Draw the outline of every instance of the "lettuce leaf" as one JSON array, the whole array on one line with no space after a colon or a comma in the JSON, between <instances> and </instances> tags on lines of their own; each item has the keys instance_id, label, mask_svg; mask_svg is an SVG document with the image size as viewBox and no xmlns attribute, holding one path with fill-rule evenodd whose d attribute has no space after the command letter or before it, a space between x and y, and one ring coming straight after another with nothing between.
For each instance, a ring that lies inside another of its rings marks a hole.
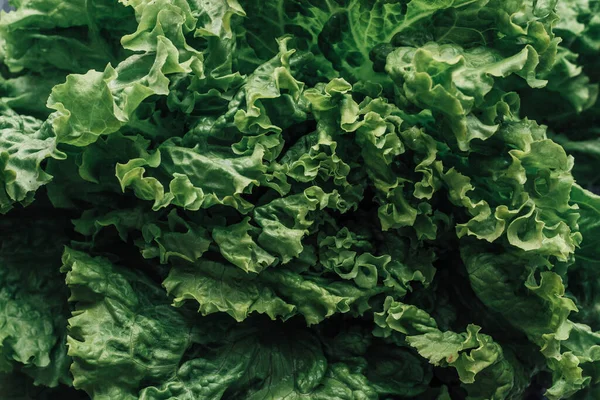
<instances>
[{"instance_id":1,"label":"lettuce leaf","mask_svg":"<svg viewBox=\"0 0 600 400\"><path fill-rule=\"evenodd\" d=\"M590 191L597 179L598 2L585 0L332 0L258 1L236 0L14 0L15 12L0 14L0 305L0 392L19 398L69 396L97 399L434 399L508 400L543 394L548 399L593 397L600 378L597 245L600 199Z\"/></svg>"}]
</instances>

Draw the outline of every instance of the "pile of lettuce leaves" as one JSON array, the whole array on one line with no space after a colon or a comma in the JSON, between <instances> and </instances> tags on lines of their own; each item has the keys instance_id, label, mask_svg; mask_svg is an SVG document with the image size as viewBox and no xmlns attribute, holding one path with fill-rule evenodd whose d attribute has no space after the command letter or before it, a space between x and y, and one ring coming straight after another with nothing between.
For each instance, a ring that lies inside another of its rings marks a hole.
<instances>
[{"instance_id":1,"label":"pile of lettuce leaves","mask_svg":"<svg viewBox=\"0 0 600 400\"><path fill-rule=\"evenodd\" d=\"M191 400L340 400L413 399L421 400L600 399L600 196L593 194L600 185L600 0L11 0L14 11L0 15L0 399Z\"/></svg>"}]
</instances>

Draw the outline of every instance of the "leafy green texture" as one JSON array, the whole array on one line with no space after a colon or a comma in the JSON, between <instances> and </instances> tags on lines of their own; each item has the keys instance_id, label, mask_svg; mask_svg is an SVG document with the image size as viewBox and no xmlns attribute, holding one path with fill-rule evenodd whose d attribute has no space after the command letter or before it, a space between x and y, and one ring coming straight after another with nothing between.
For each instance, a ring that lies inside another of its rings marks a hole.
<instances>
[{"instance_id":1,"label":"leafy green texture","mask_svg":"<svg viewBox=\"0 0 600 400\"><path fill-rule=\"evenodd\" d=\"M481 327L474 325L468 325L465 333L460 334L450 331L443 332L439 330L434 319L425 312L414 306L394 302L391 298L387 298L385 303L383 312L375 314L375 321L378 327L374 334L388 337L393 334L401 334L401 341L416 349L420 355L435 365L448 366L454 368L469 394L469 398L477 399L510 398L523 390L528 381L526 377L518 375L520 373L504 354L502 348L488 336L480 333ZM488 382L495 383L488 386Z\"/></svg>"},{"instance_id":2,"label":"leafy green texture","mask_svg":"<svg viewBox=\"0 0 600 400\"><path fill-rule=\"evenodd\" d=\"M75 310L69 322L69 355L74 358L71 369L76 387L83 389L93 397L158 399L177 398L186 399L230 397L235 398L255 398L328 399L334 397L346 399L376 399L379 393L398 393L401 389L417 394L424 390L421 380L427 377L427 369L410 353L397 352L398 361L388 356L390 365L369 368L367 348L374 346L373 340L357 331L354 336L343 334L328 340L332 361L328 361L318 334L297 324L286 328L259 320L250 320L240 326L228 318L198 318L194 311L171 307L164 291L137 271L114 265L104 258L98 258L67 248L63 255L63 269L71 294L70 301L75 303ZM420 369L412 372L402 369L394 370L395 363L403 359L413 361ZM405 375L406 380L396 385L384 382L384 374ZM345 357L353 364L352 368L343 361ZM365 374L372 376L373 383L369 382Z\"/></svg>"},{"instance_id":3,"label":"leafy green texture","mask_svg":"<svg viewBox=\"0 0 600 400\"><path fill-rule=\"evenodd\" d=\"M600 197L589 191L597 181L600 61L600 4L594 0L272 0L14 0L15 11L0 15L0 306L0 397L12 398L323 400L429 399L509 400L543 396L549 399L595 398L600 380L600 251Z\"/></svg>"},{"instance_id":4,"label":"leafy green texture","mask_svg":"<svg viewBox=\"0 0 600 400\"><path fill-rule=\"evenodd\" d=\"M71 385L72 379L68 371L71 359L66 355L66 341L67 319L69 312L67 301L68 293L64 286L64 278L58 270L61 264L57 261L66 238L60 229L65 226L65 220L44 217L32 222L27 226L21 224L19 216L3 218L1 223L0 250L1 280L0 301L3 311L0 321L0 372L16 374L22 373L32 378L34 384L55 387L61 384Z\"/></svg>"},{"instance_id":5,"label":"leafy green texture","mask_svg":"<svg viewBox=\"0 0 600 400\"><path fill-rule=\"evenodd\" d=\"M556 82L551 89L561 94L548 101L543 113L537 98L532 96L531 101L524 104L531 114L547 123L555 135L557 141L563 145L565 149L579 160L574 170L577 180L585 187L594 189L597 184L598 175L594 168L599 154L597 150L598 134L597 126L599 113L598 90L600 79L598 72L600 48L599 34L600 30L600 4L596 1L558 1L557 12L561 17L555 28L556 34L561 37L562 41L552 74Z\"/></svg>"},{"instance_id":6,"label":"leafy green texture","mask_svg":"<svg viewBox=\"0 0 600 400\"><path fill-rule=\"evenodd\" d=\"M48 125L32 117L18 115L11 111L7 111L4 115L0 115L0 160L1 176L0 181L2 185L0 192L0 212L5 213L11 209L15 203L19 202L26 205L32 202L35 191L40 187L50 181L51 175L43 170L42 164L45 159L52 158L60 160L65 158L66 154L58 149L56 138Z\"/></svg>"}]
</instances>

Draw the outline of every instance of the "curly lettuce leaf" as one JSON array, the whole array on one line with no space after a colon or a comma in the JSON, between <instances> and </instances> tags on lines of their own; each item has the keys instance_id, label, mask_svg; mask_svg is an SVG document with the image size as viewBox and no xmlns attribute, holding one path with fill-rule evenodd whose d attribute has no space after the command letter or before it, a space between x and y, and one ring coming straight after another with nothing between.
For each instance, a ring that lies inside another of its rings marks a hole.
<instances>
[{"instance_id":1,"label":"curly lettuce leaf","mask_svg":"<svg viewBox=\"0 0 600 400\"><path fill-rule=\"evenodd\" d=\"M17 202L28 206L33 200L36 190L50 181L53 177L45 171L42 164L46 159L51 158L59 160L66 158L66 154L57 148L57 140L49 125L31 117L19 115L11 111L6 111L0 117L0 213L5 213L12 209Z\"/></svg>"},{"instance_id":2,"label":"curly lettuce leaf","mask_svg":"<svg viewBox=\"0 0 600 400\"><path fill-rule=\"evenodd\" d=\"M531 87L545 86L546 82L536 78L535 70L539 63L539 57L534 48L530 46L507 58L491 49L476 48L470 50L454 45L441 45L437 43L430 43L418 48L400 47L387 56L386 70L409 101L421 107L430 109L446 118L455 136L458 148L466 152L470 147L470 142L476 139L485 140L494 134L499 128L495 121L478 118L472 114L473 110L481 106L489 92L494 88L494 78L504 78L514 73L526 79Z\"/></svg>"},{"instance_id":3,"label":"curly lettuce leaf","mask_svg":"<svg viewBox=\"0 0 600 400\"><path fill-rule=\"evenodd\" d=\"M340 337L329 348L338 350L333 353L326 353L317 333L300 326L294 328L257 320L236 324L229 319L199 318L185 309L171 307L162 289L137 271L114 265L105 259L98 258L67 248L63 256L63 267L75 309L69 323L69 352L73 358L74 386L97 398L109 396L125 399L210 398L237 398L260 399L267 397L298 399L328 399L333 397L347 400L378 399L378 393L397 393L397 389L382 386L384 370L371 370L364 365L354 369L344 362L345 348L360 350L357 356L365 354L351 335ZM418 379L424 376L416 374L406 385L416 394L422 392ZM403 358L418 366L417 360L407 355ZM347 362L354 364L357 358L349 358ZM377 383L372 384L364 373Z\"/></svg>"},{"instance_id":4,"label":"curly lettuce leaf","mask_svg":"<svg viewBox=\"0 0 600 400\"><path fill-rule=\"evenodd\" d=\"M375 313L376 335L385 337L401 334L400 342L416 349L420 355L434 365L455 368L469 395L468 399L510 399L523 392L528 382L519 365L515 365L513 360L505 356L502 347L489 336L481 333L481 327L474 325L468 325L465 332L460 334L450 331L440 331L433 317L414 306L393 301L389 296L385 302L383 311Z\"/></svg>"},{"instance_id":5,"label":"curly lettuce leaf","mask_svg":"<svg viewBox=\"0 0 600 400\"><path fill-rule=\"evenodd\" d=\"M362 289L344 281L337 281L303 274L293 269L268 269L257 275L251 275L234 266L225 263L206 261L200 261L195 265L172 268L163 284L169 293L174 296L174 305L180 306L190 299L195 300L199 306L198 311L205 315L224 311L238 321L242 321L253 313L265 314L271 318L286 320L297 314L303 316L308 325L316 324L338 313L352 313L361 314L369 308L368 300L382 290L378 288Z\"/></svg>"}]
</instances>

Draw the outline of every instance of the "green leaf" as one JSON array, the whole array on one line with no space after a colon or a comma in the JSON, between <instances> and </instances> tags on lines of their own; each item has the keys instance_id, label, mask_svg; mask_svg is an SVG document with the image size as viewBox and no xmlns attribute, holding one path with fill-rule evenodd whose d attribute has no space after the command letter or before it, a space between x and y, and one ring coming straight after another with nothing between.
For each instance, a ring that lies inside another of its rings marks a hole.
<instances>
[{"instance_id":1,"label":"green leaf","mask_svg":"<svg viewBox=\"0 0 600 400\"><path fill-rule=\"evenodd\" d=\"M327 79L333 78L338 74L353 82L358 80L373 81L385 81L385 76L374 72L371 53L377 46L388 44L400 33L410 31L422 26L422 22L438 11L452 7L460 7L471 2L462 0L429 2L418 0L413 0L405 6L399 2L354 0L332 1L318 1L304 0L298 3L297 9L286 5L284 1L274 1L264 4L244 0L241 5L246 9L247 18L244 24L248 36L247 41L259 58L269 58L278 51L274 39L293 31L300 49L309 51L318 56L316 66Z\"/></svg>"},{"instance_id":2,"label":"green leaf","mask_svg":"<svg viewBox=\"0 0 600 400\"><path fill-rule=\"evenodd\" d=\"M216 227L212 233L214 239L217 244L222 255L230 262L247 272L259 273L264 269L276 263L277 259L257 244L255 240L259 229L249 224L250 218L245 218L241 223L224 227Z\"/></svg>"},{"instance_id":3,"label":"green leaf","mask_svg":"<svg viewBox=\"0 0 600 400\"><path fill-rule=\"evenodd\" d=\"M164 291L138 273L114 266L107 259L93 258L86 254L68 248L64 251L62 272L67 273L66 281L71 291L70 301L75 303L76 310L69 320L69 355L74 358L71 369L74 379L73 383L76 388L84 390L92 397L116 397L124 399L137 398L138 387L144 382L169 379L179 364L182 356L191 343L185 318L176 310L170 307Z\"/></svg>"},{"instance_id":4,"label":"green leaf","mask_svg":"<svg viewBox=\"0 0 600 400\"><path fill-rule=\"evenodd\" d=\"M116 63L125 57L125 52L118 42L122 36L135 28L135 20L132 13L116 1L104 0L89 2L78 0L44 0L24 0L14 3L16 10L5 14L0 22L0 32L2 37L3 61L12 73L27 70L39 72L45 78L59 74L61 81L67 73L85 73L88 69L103 68L108 61ZM45 101L46 95L38 100Z\"/></svg>"},{"instance_id":5,"label":"green leaf","mask_svg":"<svg viewBox=\"0 0 600 400\"><path fill-rule=\"evenodd\" d=\"M375 314L375 322L377 327L374 334L386 337L398 333L404 334L404 341L410 346L415 348L421 356L427 359L434 365L454 367L457 371L460 379L469 394L469 398L478 399L507 399L520 393L525 389L527 382L518 375L514 364L505 357L502 347L494 341L490 336L480 333L481 327L469 324L465 332L460 334L450 331L443 332L439 330L434 319L425 312L414 306L396 302L389 296L385 302L383 311Z\"/></svg>"},{"instance_id":6,"label":"green leaf","mask_svg":"<svg viewBox=\"0 0 600 400\"><path fill-rule=\"evenodd\" d=\"M184 310L170 307L162 290L139 272L113 265L107 259L97 258L67 248L63 256L63 267L75 307L74 315L70 320L69 351L73 358L72 370L75 387L85 390L91 397L100 398L110 396L125 399L163 399L175 397L184 399L207 398L238 398L261 399L266 397L300 399L329 399L333 397L350 400L377 399L377 393L364 375L341 362L328 362L318 335L304 327L293 329L277 324L253 320L239 325L228 319L210 318L198 318Z\"/></svg>"},{"instance_id":7,"label":"green leaf","mask_svg":"<svg viewBox=\"0 0 600 400\"><path fill-rule=\"evenodd\" d=\"M48 183L53 178L42 167L42 162L48 158L52 158L60 160L66 157L65 153L57 149L57 140L47 123L42 123L33 117L21 116L13 112L5 112L0 118L0 213L6 213L18 202L26 206L33 201L34 194L38 188Z\"/></svg>"},{"instance_id":8,"label":"green leaf","mask_svg":"<svg viewBox=\"0 0 600 400\"><path fill-rule=\"evenodd\" d=\"M32 378L35 385L55 387L61 384L70 385L72 379L68 372L71 359L66 355L66 323L69 312L67 301L67 293L62 277L59 272L61 247L66 241L66 237L57 234L56 228L66 224L62 219L41 218L26 227L19 223L19 218L4 217L0 222L0 267L0 304L4 311L0 317L0 371L7 372L19 370Z\"/></svg>"},{"instance_id":9,"label":"green leaf","mask_svg":"<svg viewBox=\"0 0 600 400\"><path fill-rule=\"evenodd\" d=\"M598 303L598 265L599 261L596 255L598 244L598 233L600 229L600 197L574 184L571 194L571 201L579 207L580 217L578 221L579 228L583 238L582 243L575 253L575 262L569 271L568 291L573 295L579 310L573 319L596 327L599 320L597 311Z\"/></svg>"},{"instance_id":10,"label":"green leaf","mask_svg":"<svg viewBox=\"0 0 600 400\"><path fill-rule=\"evenodd\" d=\"M205 315L221 312L227 313L238 321L244 321L251 313L266 314L272 319L280 318L286 320L297 314L301 314L309 325L316 324L337 313L346 313L351 312L361 314L369 308L368 299L381 291L377 288L366 290L345 282L301 274L301 270L272 268L262 271L259 275L249 274L230 264L208 261L200 261L196 264L183 267L172 268L163 284L169 293L175 297L174 304L181 307L186 300L193 299L199 303L199 312Z\"/></svg>"},{"instance_id":11,"label":"green leaf","mask_svg":"<svg viewBox=\"0 0 600 400\"><path fill-rule=\"evenodd\" d=\"M576 264L578 268L589 270L595 270L594 266L600 261L595 259L595 251L597 248L599 237L596 235L600 228L600 220L598 217L600 214L600 196L594 194L584 189L577 185L574 185L571 194L571 201L579 207L579 211L580 217L578 221L579 230L583 237L583 241L576 253Z\"/></svg>"},{"instance_id":12,"label":"green leaf","mask_svg":"<svg viewBox=\"0 0 600 400\"><path fill-rule=\"evenodd\" d=\"M108 65L103 73L91 71L83 75L68 75L66 83L54 87L47 104L49 108L56 110L52 124L60 142L80 146L88 145L96 141L99 136L114 133L125 124L142 101L152 95L167 95L169 82L166 74L191 71L189 66L180 64L177 50L169 40L161 36L157 40L156 54L152 53L134 56L124 61L115 69Z\"/></svg>"},{"instance_id":13,"label":"green leaf","mask_svg":"<svg viewBox=\"0 0 600 400\"><path fill-rule=\"evenodd\" d=\"M51 111L46 108L46 101L53 87L65 79L62 73L53 74L49 73L42 75L32 73L10 78L0 77L0 97L3 103L11 109L22 115L30 115L37 118L45 119Z\"/></svg>"},{"instance_id":14,"label":"green leaf","mask_svg":"<svg viewBox=\"0 0 600 400\"><path fill-rule=\"evenodd\" d=\"M199 144L192 148L183 147L174 142L166 142L155 153L146 155L116 166L116 174L123 190L131 186L137 197L143 200L154 200L153 208L157 210L172 204L190 210L197 210L218 205L227 205L247 214L253 206L243 198L243 194L250 193L253 187L265 181L266 166L261 162L265 150L259 145L250 156L238 156L224 149L203 149ZM172 177L168 183L169 191L165 190L165 185L152 176L146 176L146 168L158 169L162 176Z\"/></svg>"},{"instance_id":15,"label":"green leaf","mask_svg":"<svg viewBox=\"0 0 600 400\"><path fill-rule=\"evenodd\" d=\"M495 254L492 248L478 249L471 244L463 246L461 254L466 266L473 289L477 295L487 307L501 314L517 328L525 332L532 341L542 346L549 336L559 334L571 311L576 311L575 303L564 296L565 290L561 277L557 273L544 270L548 262L543 257L521 251L505 252L501 254ZM536 273L537 269L541 270L538 277Z\"/></svg>"},{"instance_id":16,"label":"green leaf","mask_svg":"<svg viewBox=\"0 0 600 400\"><path fill-rule=\"evenodd\" d=\"M389 54L386 64L386 70L409 101L423 108L428 108L446 117L455 136L458 147L463 151L469 150L471 140L486 140L497 131L498 125L493 121L478 118L470 113L484 102L485 97L492 89L496 78L503 78L513 74L523 77L531 87L542 87L547 83L536 78L535 70L539 63L539 57L534 47L528 46L510 57L505 57L492 49L477 48L469 50L456 45L440 45L436 43L430 43L418 48L401 47Z\"/></svg>"}]
</instances>

